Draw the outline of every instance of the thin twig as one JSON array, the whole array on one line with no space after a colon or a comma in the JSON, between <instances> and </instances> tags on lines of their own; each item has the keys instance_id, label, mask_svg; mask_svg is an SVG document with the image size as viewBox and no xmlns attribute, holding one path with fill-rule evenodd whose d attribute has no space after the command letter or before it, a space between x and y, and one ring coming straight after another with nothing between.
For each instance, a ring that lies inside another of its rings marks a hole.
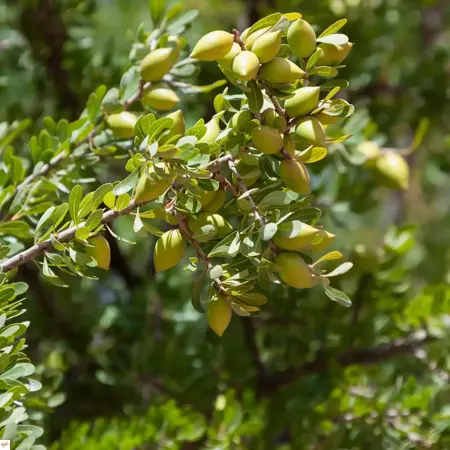
<instances>
[{"instance_id":1,"label":"thin twig","mask_svg":"<svg viewBox=\"0 0 450 450\"><path fill-rule=\"evenodd\" d=\"M135 94L132 95L129 99L124 102L123 106L124 110L128 110L132 104L141 99L142 95L145 90L146 89L151 86L151 83L147 83L143 80L140 80L139 85L139 87Z\"/></svg>"},{"instance_id":2,"label":"thin twig","mask_svg":"<svg viewBox=\"0 0 450 450\"><path fill-rule=\"evenodd\" d=\"M234 42L238 43L240 45L241 49L245 51L246 50L246 46L244 42L240 37L240 33L237 29L233 29L232 32L232 33L234 36Z\"/></svg>"}]
</instances>

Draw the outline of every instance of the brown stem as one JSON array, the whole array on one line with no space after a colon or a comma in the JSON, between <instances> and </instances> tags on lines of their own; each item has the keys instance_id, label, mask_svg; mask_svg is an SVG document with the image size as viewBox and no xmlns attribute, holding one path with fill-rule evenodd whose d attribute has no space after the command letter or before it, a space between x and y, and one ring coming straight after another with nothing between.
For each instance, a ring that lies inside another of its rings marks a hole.
<instances>
[{"instance_id":1,"label":"brown stem","mask_svg":"<svg viewBox=\"0 0 450 450\"><path fill-rule=\"evenodd\" d=\"M243 51L247 50L246 49L246 45L245 44L240 37L240 33L238 30L234 29L233 28L232 33L234 36L234 42L238 43Z\"/></svg>"},{"instance_id":2,"label":"brown stem","mask_svg":"<svg viewBox=\"0 0 450 450\"><path fill-rule=\"evenodd\" d=\"M129 99L124 102L123 106L124 110L128 110L133 103L140 100L145 89L149 88L151 84L152 83L147 83L143 80L140 80L139 85L139 87L135 94L132 95Z\"/></svg>"}]
</instances>

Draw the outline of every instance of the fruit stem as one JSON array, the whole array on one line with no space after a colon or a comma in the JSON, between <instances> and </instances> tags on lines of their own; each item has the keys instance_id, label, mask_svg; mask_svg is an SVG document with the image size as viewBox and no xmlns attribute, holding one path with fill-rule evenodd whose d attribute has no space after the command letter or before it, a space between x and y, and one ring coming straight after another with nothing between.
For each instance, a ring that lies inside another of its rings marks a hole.
<instances>
[{"instance_id":1,"label":"fruit stem","mask_svg":"<svg viewBox=\"0 0 450 450\"><path fill-rule=\"evenodd\" d=\"M240 45L241 49L245 51L246 50L246 46L245 44L240 37L240 33L237 29L233 29L232 32L232 33L234 36L234 42L238 43Z\"/></svg>"}]
</instances>

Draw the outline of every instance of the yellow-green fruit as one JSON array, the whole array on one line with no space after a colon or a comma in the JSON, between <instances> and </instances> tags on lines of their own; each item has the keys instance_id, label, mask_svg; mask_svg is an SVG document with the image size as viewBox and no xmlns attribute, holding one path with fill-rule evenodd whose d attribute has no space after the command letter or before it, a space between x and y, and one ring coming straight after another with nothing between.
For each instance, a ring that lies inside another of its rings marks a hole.
<instances>
[{"instance_id":1,"label":"yellow-green fruit","mask_svg":"<svg viewBox=\"0 0 450 450\"><path fill-rule=\"evenodd\" d=\"M231 125L232 129L236 132L241 132L245 131L248 127L250 123L250 122L253 118L253 114L247 109L244 109L234 114L231 120Z\"/></svg>"},{"instance_id":2,"label":"yellow-green fruit","mask_svg":"<svg viewBox=\"0 0 450 450\"><path fill-rule=\"evenodd\" d=\"M213 213L219 211L224 204L226 199L226 192L223 190L219 190L215 192L215 195L212 201L207 204L203 209L206 211Z\"/></svg>"},{"instance_id":3,"label":"yellow-green fruit","mask_svg":"<svg viewBox=\"0 0 450 450\"><path fill-rule=\"evenodd\" d=\"M154 178L149 178L144 171L137 185L135 198L136 202L148 202L154 200L163 194L171 185L173 179L165 179L161 178L154 174L154 170L152 166L148 171L150 176L153 174Z\"/></svg>"},{"instance_id":4,"label":"yellow-green fruit","mask_svg":"<svg viewBox=\"0 0 450 450\"><path fill-rule=\"evenodd\" d=\"M379 255L375 249L368 248L364 245L358 244L355 248L353 260L357 268L363 272L368 273L373 273L377 271L379 267L380 261Z\"/></svg>"},{"instance_id":5,"label":"yellow-green fruit","mask_svg":"<svg viewBox=\"0 0 450 450\"><path fill-rule=\"evenodd\" d=\"M194 47L190 57L193 58L204 61L216 61L226 56L232 48L234 39L233 35L225 31L217 30L207 34L200 39Z\"/></svg>"},{"instance_id":6,"label":"yellow-green fruit","mask_svg":"<svg viewBox=\"0 0 450 450\"><path fill-rule=\"evenodd\" d=\"M343 45L336 45L327 43L323 43L318 46L322 50L322 54L319 58L316 64L318 66L332 66L339 65L348 55L352 49L353 43L348 42Z\"/></svg>"},{"instance_id":7,"label":"yellow-green fruit","mask_svg":"<svg viewBox=\"0 0 450 450\"><path fill-rule=\"evenodd\" d=\"M275 119L279 116L273 108L267 108L262 112L262 116L264 125L266 125L270 127L273 127Z\"/></svg>"},{"instance_id":8,"label":"yellow-green fruit","mask_svg":"<svg viewBox=\"0 0 450 450\"><path fill-rule=\"evenodd\" d=\"M219 135L221 130L220 129L219 123L217 118L212 118L210 121L205 124L207 130L205 134L198 142L201 143L205 143L210 144L214 143L216 139Z\"/></svg>"},{"instance_id":9,"label":"yellow-green fruit","mask_svg":"<svg viewBox=\"0 0 450 450\"><path fill-rule=\"evenodd\" d=\"M308 114L314 110L319 100L320 91L320 87L303 87L294 91L294 96L289 98L285 101L285 105L286 113L291 117L300 117Z\"/></svg>"},{"instance_id":10,"label":"yellow-green fruit","mask_svg":"<svg viewBox=\"0 0 450 450\"><path fill-rule=\"evenodd\" d=\"M370 167L375 165L376 159L381 155L381 150L379 146L376 142L370 141L365 141L357 146L357 151L363 154L366 158L366 165Z\"/></svg>"},{"instance_id":11,"label":"yellow-green fruit","mask_svg":"<svg viewBox=\"0 0 450 450\"><path fill-rule=\"evenodd\" d=\"M246 29L242 34L241 38L244 42L248 50L252 50L252 47L256 40L268 31L270 27L265 27L265 28L258 30L253 33L248 37L247 38L247 33L249 29Z\"/></svg>"},{"instance_id":12,"label":"yellow-green fruit","mask_svg":"<svg viewBox=\"0 0 450 450\"><path fill-rule=\"evenodd\" d=\"M215 235L212 237L208 237L197 239L203 242L213 238L222 237L226 236L233 231L233 229L229 222L220 215L218 214L212 214L208 212L203 212L198 214L197 218L190 218L188 221L188 225L190 229L193 233L201 233L201 228L207 225L212 225L215 229Z\"/></svg>"},{"instance_id":13,"label":"yellow-green fruit","mask_svg":"<svg viewBox=\"0 0 450 450\"><path fill-rule=\"evenodd\" d=\"M284 148L291 157L294 157L295 155L296 148L295 147L295 143L293 138L292 135L288 134L285 134L283 138L283 146Z\"/></svg>"},{"instance_id":14,"label":"yellow-green fruit","mask_svg":"<svg viewBox=\"0 0 450 450\"><path fill-rule=\"evenodd\" d=\"M282 34L281 31L275 31L273 32L268 32L257 38L254 43L251 50L258 58L261 63L267 63L273 59L278 53L280 49L281 43L281 38Z\"/></svg>"},{"instance_id":15,"label":"yellow-green fruit","mask_svg":"<svg viewBox=\"0 0 450 450\"><path fill-rule=\"evenodd\" d=\"M311 25L301 18L291 24L288 30L287 37L287 41L291 51L294 55L300 58L307 58L315 51L316 45L316 35Z\"/></svg>"},{"instance_id":16,"label":"yellow-green fruit","mask_svg":"<svg viewBox=\"0 0 450 450\"><path fill-rule=\"evenodd\" d=\"M283 145L283 140L278 130L265 125L253 128L252 133L252 140L255 147L260 151L266 154L273 154L278 152L282 149Z\"/></svg>"},{"instance_id":17,"label":"yellow-green fruit","mask_svg":"<svg viewBox=\"0 0 450 450\"><path fill-rule=\"evenodd\" d=\"M313 287L313 278L311 270L302 258L297 253L291 252L281 252L275 259L275 263L279 268L279 276L282 281L289 286L300 289Z\"/></svg>"},{"instance_id":18,"label":"yellow-green fruit","mask_svg":"<svg viewBox=\"0 0 450 450\"><path fill-rule=\"evenodd\" d=\"M280 131L280 132L284 132L287 126L287 122L284 116L279 116L275 118L274 123L274 127Z\"/></svg>"},{"instance_id":19,"label":"yellow-green fruit","mask_svg":"<svg viewBox=\"0 0 450 450\"><path fill-rule=\"evenodd\" d=\"M163 117L173 119L173 123L168 134L164 136L158 141L161 143L168 141L172 137L178 135L184 136L185 132L185 124L183 112L180 110L171 113Z\"/></svg>"},{"instance_id":20,"label":"yellow-green fruit","mask_svg":"<svg viewBox=\"0 0 450 450\"><path fill-rule=\"evenodd\" d=\"M333 116L326 113L322 111L314 116L325 126L330 125L332 125L338 122L341 118L342 117L337 116Z\"/></svg>"},{"instance_id":21,"label":"yellow-green fruit","mask_svg":"<svg viewBox=\"0 0 450 450\"><path fill-rule=\"evenodd\" d=\"M142 103L147 106L153 109L160 111L164 111L169 110L173 108L178 104L180 100L178 96L172 89L168 88L163 84L152 86L144 91L142 98Z\"/></svg>"},{"instance_id":22,"label":"yellow-green fruit","mask_svg":"<svg viewBox=\"0 0 450 450\"><path fill-rule=\"evenodd\" d=\"M326 135L323 126L318 119L313 116L306 116L298 121L297 126L295 131L297 144L303 148L308 147L312 145L318 147L322 147L325 145Z\"/></svg>"},{"instance_id":23,"label":"yellow-green fruit","mask_svg":"<svg viewBox=\"0 0 450 450\"><path fill-rule=\"evenodd\" d=\"M200 196L199 200L202 206L202 208L205 208L207 206L215 199L216 193L215 191L208 191L201 189L200 194Z\"/></svg>"},{"instance_id":24,"label":"yellow-green fruit","mask_svg":"<svg viewBox=\"0 0 450 450\"><path fill-rule=\"evenodd\" d=\"M304 77L305 73L301 68L289 60L284 58L276 57L269 62L261 66L259 73L260 78L271 83L279 84L290 83Z\"/></svg>"},{"instance_id":25,"label":"yellow-green fruit","mask_svg":"<svg viewBox=\"0 0 450 450\"><path fill-rule=\"evenodd\" d=\"M230 303L226 297L222 295L218 295L217 297L208 303L207 308L207 318L208 324L213 331L220 337L221 337L228 326L231 320L232 316L232 308Z\"/></svg>"},{"instance_id":26,"label":"yellow-green fruit","mask_svg":"<svg viewBox=\"0 0 450 450\"><path fill-rule=\"evenodd\" d=\"M295 236L291 238L283 236L282 232L278 232L274 237L274 241L277 246L284 250L296 251L300 251L304 250L305 246L311 243L313 239L319 232L319 230L307 224L302 224L302 227L299 233Z\"/></svg>"},{"instance_id":27,"label":"yellow-green fruit","mask_svg":"<svg viewBox=\"0 0 450 450\"><path fill-rule=\"evenodd\" d=\"M253 53L249 51L242 51L233 59L232 68L233 74L239 79L243 81L247 81L251 80L255 78L258 72L259 68L259 60L257 56Z\"/></svg>"},{"instance_id":28,"label":"yellow-green fruit","mask_svg":"<svg viewBox=\"0 0 450 450\"><path fill-rule=\"evenodd\" d=\"M409 168L407 162L400 154L390 151L384 153L376 159L375 168L378 182L383 186L396 190L407 190L409 186Z\"/></svg>"},{"instance_id":29,"label":"yellow-green fruit","mask_svg":"<svg viewBox=\"0 0 450 450\"><path fill-rule=\"evenodd\" d=\"M305 195L309 195L311 192L310 184L310 180L308 172L306 168L302 163L297 161L293 159L284 159L280 165L280 175L283 181L288 188L293 191L299 194Z\"/></svg>"},{"instance_id":30,"label":"yellow-green fruit","mask_svg":"<svg viewBox=\"0 0 450 450\"><path fill-rule=\"evenodd\" d=\"M114 135L122 139L126 139L134 137L134 127L137 121L137 117L133 114L127 111L122 112L117 114L113 114L107 117L106 121L109 128L110 128Z\"/></svg>"},{"instance_id":31,"label":"yellow-green fruit","mask_svg":"<svg viewBox=\"0 0 450 450\"><path fill-rule=\"evenodd\" d=\"M324 230L319 230L319 232L316 237L321 239L317 242L312 245L314 251L319 252L325 250L332 242L336 236L335 235Z\"/></svg>"},{"instance_id":32,"label":"yellow-green fruit","mask_svg":"<svg viewBox=\"0 0 450 450\"><path fill-rule=\"evenodd\" d=\"M87 247L87 253L94 258L97 262L97 267L98 267L104 270L109 270L111 257L111 253L109 244L106 238L101 235L97 235L88 240L94 247Z\"/></svg>"},{"instance_id":33,"label":"yellow-green fruit","mask_svg":"<svg viewBox=\"0 0 450 450\"><path fill-rule=\"evenodd\" d=\"M185 249L185 240L180 230L178 229L174 229L166 232L159 238L155 246L154 253L154 263L156 272L158 272L166 270L177 265L184 255Z\"/></svg>"},{"instance_id":34,"label":"yellow-green fruit","mask_svg":"<svg viewBox=\"0 0 450 450\"><path fill-rule=\"evenodd\" d=\"M156 81L162 79L170 70L174 62L174 56L173 49L168 47L169 48L160 48L155 50L150 53L142 60L140 68L141 78L147 82Z\"/></svg>"},{"instance_id":35,"label":"yellow-green fruit","mask_svg":"<svg viewBox=\"0 0 450 450\"><path fill-rule=\"evenodd\" d=\"M233 60L236 55L242 51L241 47L238 43L234 42L230 51L222 58L218 60L218 63L225 69L230 71L232 70L232 66Z\"/></svg>"}]
</instances>

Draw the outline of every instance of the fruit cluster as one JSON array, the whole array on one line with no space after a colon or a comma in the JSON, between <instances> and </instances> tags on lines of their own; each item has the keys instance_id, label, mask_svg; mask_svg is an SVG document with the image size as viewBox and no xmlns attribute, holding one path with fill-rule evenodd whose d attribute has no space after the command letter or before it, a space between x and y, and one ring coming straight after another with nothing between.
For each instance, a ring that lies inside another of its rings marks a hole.
<instances>
[{"instance_id":1,"label":"fruit cluster","mask_svg":"<svg viewBox=\"0 0 450 450\"><path fill-rule=\"evenodd\" d=\"M214 31L201 38L194 47L190 58L203 61L217 61L221 70L239 93L229 94L227 89L216 97L214 104L217 113L206 125L202 119L187 131L182 111L178 110L158 120L153 114L136 117L126 111L108 116L108 125L119 138L134 138L135 152L127 165L138 171L134 199L146 210L138 212L139 229L144 227L158 236L154 258L156 270L163 271L177 265L183 257L187 243L193 244L198 257L191 260L190 269L197 270L197 262L202 261L206 267L194 292L194 305L207 310L209 325L221 336L234 313L245 316L256 314L267 299L259 290L280 282L295 288L322 286L329 297L344 304L350 303L345 295L329 286L329 277L349 270L350 264L329 274L317 268L317 264L343 256L338 252L331 252L314 262L315 253L325 250L335 236L316 224L321 212L312 206L310 177L306 165L326 157L327 128L353 112L353 106L335 95L348 84L343 80L330 80L320 85L321 78L335 78L352 45L344 34L336 33L346 22L339 21L317 37L312 26L295 13L269 15L243 32ZM162 110L173 108L179 99L161 81L171 68L178 53L175 46L154 49L141 62L142 83L152 83L142 91L141 101L152 108ZM175 228L162 232L146 223L147 219L162 219ZM208 277L211 281L207 301L200 300L201 285ZM223 258L219 265L215 258Z\"/></svg>"}]
</instances>

